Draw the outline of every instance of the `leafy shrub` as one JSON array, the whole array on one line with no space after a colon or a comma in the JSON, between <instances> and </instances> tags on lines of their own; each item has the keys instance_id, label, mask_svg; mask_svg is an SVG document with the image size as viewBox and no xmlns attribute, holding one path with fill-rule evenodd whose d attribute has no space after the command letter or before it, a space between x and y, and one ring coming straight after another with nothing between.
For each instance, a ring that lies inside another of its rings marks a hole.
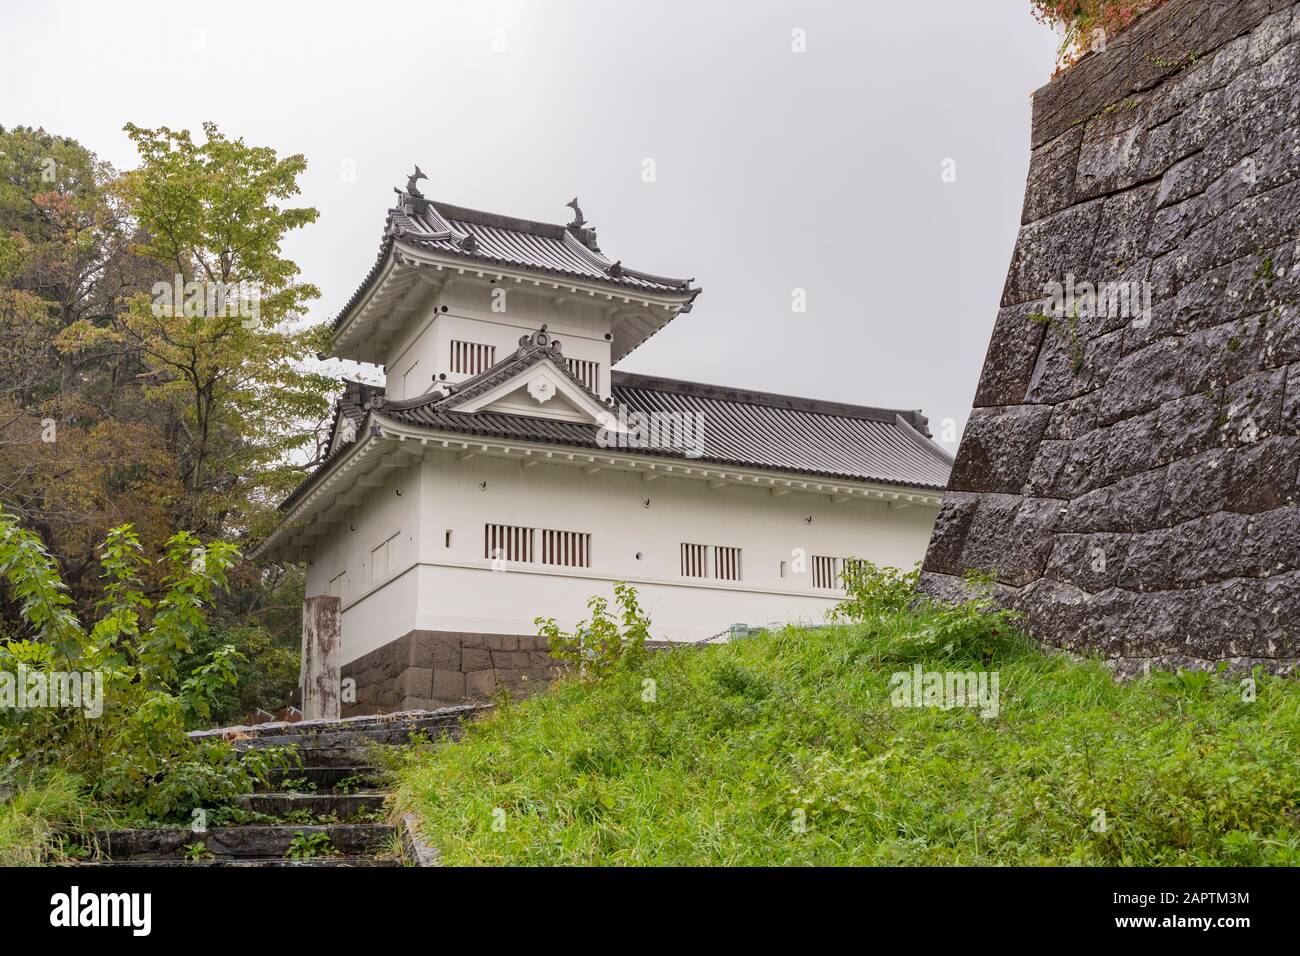
<instances>
[{"instance_id":1,"label":"leafy shrub","mask_svg":"<svg viewBox=\"0 0 1300 956\"><path fill-rule=\"evenodd\" d=\"M17 602L27 633L24 639L10 639L0 647L0 672L82 673L102 682L102 714L71 707L16 708L0 710L0 757L32 773L55 765L79 777L92 798L108 801L132 819L186 819L194 808L212 808L266 780L271 770L294 759L286 749L239 754L227 741L193 742L185 730L208 719L215 696L233 682L237 653L229 645L216 648L207 658L184 670L179 665L206 634L205 613L238 553L224 541L205 545L185 531L173 535L164 548L161 597L147 598L141 584L146 562L137 536L128 525L111 530L101 549L100 561L105 583L96 621L88 626L76 617L63 581L39 538L20 527L12 516L0 513L0 576Z\"/></svg>"},{"instance_id":2,"label":"leafy shrub","mask_svg":"<svg viewBox=\"0 0 1300 956\"><path fill-rule=\"evenodd\" d=\"M843 578L847 597L830 612L831 620L852 625L871 637L876 659L903 662L943 656L955 660L988 660L996 653L1025 647L1027 642L1019 628L1020 614L997 606L993 593L993 581L975 571L966 576L966 600L956 603L937 601L918 593L919 565L906 573L892 567L879 567L866 560L855 560Z\"/></svg>"},{"instance_id":3,"label":"leafy shrub","mask_svg":"<svg viewBox=\"0 0 1300 956\"><path fill-rule=\"evenodd\" d=\"M614 589L619 611L617 618L609 612L609 601L603 596L594 596L587 601L592 618L580 622L572 633L562 632L553 618L536 618L534 624L539 628L539 635L548 639L551 658L572 665L579 676L594 679L605 675L620 664L635 665L644 659L651 620L640 609L635 589L624 582L615 582Z\"/></svg>"}]
</instances>

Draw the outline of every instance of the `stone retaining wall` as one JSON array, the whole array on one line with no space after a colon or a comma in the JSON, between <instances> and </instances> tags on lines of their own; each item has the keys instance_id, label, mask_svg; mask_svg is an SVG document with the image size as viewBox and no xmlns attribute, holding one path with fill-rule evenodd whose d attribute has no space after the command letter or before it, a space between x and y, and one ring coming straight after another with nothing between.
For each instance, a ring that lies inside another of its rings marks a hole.
<instances>
[{"instance_id":1,"label":"stone retaining wall","mask_svg":"<svg viewBox=\"0 0 1300 956\"><path fill-rule=\"evenodd\" d=\"M923 587L933 595L956 596L966 570L994 570L1001 599L1024 612L1033 636L1057 647L1102 653L1128 670L1229 660L1284 670L1300 655L1300 509L1296 509L1300 458L1300 7L1291 0L1172 0L1035 94L1031 163L1020 230L972 412L923 567ZM1145 283L1152 309L1045 322L1048 283Z\"/></svg>"},{"instance_id":2,"label":"stone retaining wall","mask_svg":"<svg viewBox=\"0 0 1300 956\"><path fill-rule=\"evenodd\" d=\"M561 672L561 666L550 657L547 639L532 635L497 635L425 631L414 631L342 667L342 678L356 680L356 702L343 702L344 716L407 710L429 710L456 704L485 701L502 689L519 699L542 687Z\"/></svg>"}]
</instances>

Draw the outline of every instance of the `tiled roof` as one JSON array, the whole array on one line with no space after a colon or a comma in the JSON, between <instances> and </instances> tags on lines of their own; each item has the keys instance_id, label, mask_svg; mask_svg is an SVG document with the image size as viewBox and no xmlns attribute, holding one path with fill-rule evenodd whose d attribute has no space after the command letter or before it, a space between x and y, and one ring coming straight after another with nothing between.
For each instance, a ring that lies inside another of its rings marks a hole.
<instances>
[{"instance_id":1,"label":"tiled roof","mask_svg":"<svg viewBox=\"0 0 1300 956\"><path fill-rule=\"evenodd\" d=\"M600 254L593 230L535 222L478 211L438 202L428 202L422 213L397 210L393 212L390 227L405 241L414 241L447 254L515 265L557 274L598 280L636 289L660 292L690 292L690 280L662 277L627 269Z\"/></svg>"},{"instance_id":2,"label":"tiled roof","mask_svg":"<svg viewBox=\"0 0 1300 956\"><path fill-rule=\"evenodd\" d=\"M703 454L699 461L940 490L946 485L952 457L926 436L926 419L918 412L860 407L617 372L611 374L615 409L624 405L628 412L696 412L701 414ZM426 396L426 400L382 406L381 414L395 421L432 430L559 444L586 448L599 447L597 426L517 415L485 412L469 414L453 411L448 400ZM637 452L681 457L675 453L644 449Z\"/></svg>"},{"instance_id":3,"label":"tiled roof","mask_svg":"<svg viewBox=\"0 0 1300 956\"><path fill-rule=\"evenodd\" d=\"M858 406L613 371L612 380L613 412L695 412L701 415L702 456L691 461L870 482L938 491L945 488L953 461L952 456L929 438L926 418L920 412ZM355 385L364 403L397 423L435 431L584 448L601 448L598 426L515 414L456 411L455 406L546 357L551 357L578 389L588 390L566 370L558 349L537 346L534 336L511 356L448 393L434 392L410 400L386 402L374 387L349 382L345 400L351 400ZM279 506L287 511L333 463L333 454ZM682 459L681 451L637 448L636 454Z\"/></svg>"},{"instance_id":4,"label":"tiled roof","mask_svg":"<svg viewBox=\"0 0 1300 956\"><path fill-rule=\"evenodd\" d=\"M395 240L457 259L521 268L553 276L592 281L612 287L649 293L690 296L680 311L688 311L700 288L691 286L692 280L659 276L624 267L620 261L610 261L599 250L594 229L537 222L460 207L403 193L397 207L389 210L383 241L375 264L333 322L337 330L378 275Z\"/></svg>"}]
</instances>

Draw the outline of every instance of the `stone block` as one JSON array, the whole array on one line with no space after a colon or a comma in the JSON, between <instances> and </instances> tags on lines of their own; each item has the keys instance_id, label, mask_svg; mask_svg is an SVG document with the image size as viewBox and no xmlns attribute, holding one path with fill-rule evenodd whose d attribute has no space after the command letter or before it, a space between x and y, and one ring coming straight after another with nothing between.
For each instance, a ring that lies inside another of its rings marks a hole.
<instances>
[{"instance_id":1,"label":"stone block","mask_svg":"<svg viewBox=\"0 0 1300 956\"><path fill-rule=\"evenodd\" d=\"M924 571L945 574L960 575L962 571L961 557L979 501L979 496L957 492L948 492L945 496L938 515L924 564Z\"/></svg>"},{"instance_id":2,"label":"stone block","mask_svg":"<svg viewBox=\"0 0 1300 956\"><path fill-rule=\"evenodd\" d=\"M466 646L462 649L461 654L462 663L461 668L467 673L479 670L490 669L492 665L491 655L489 651L483 648Z\"/></svg>"},{"instance_id":3,"label":"stone block","mask_svg":"<svg viewBox=\"0 0 1300 956\"><path fill-rule=\"evenodd\" d=\"M1239 448L1234 452L1228 478L1228 485L1222 499L1222 509L1242 513L1257 513L1295 504L1297 500L1298 467L1300 463L1300 438L1288 436L1274 436L1251 446Z\"/></svg>"},{"instance_id":4,"label":"stone block","mask_svg":"<svg viewBox=\"0 0 1300 956\"><path fill-rule=\"evenodd\" d=\"M1051 408L1042 406L1013 406L994 409L978 409L973 412L965 430L949 486L950 490L1010 494L1019 493L1028 479L1041 437L1051 416Z\"/></svg>"},{"instance_id":5,"label":"stone block","mask_svg":"<svg viewBox=\"0 0 1300 956\"><path fill-rule=\"evenodd\" d=\"M491 697L496 691L496 683L495 672L491 669L484 669L464 674L464 693L467 699L481 699Z\"/></svg>"},{"instance_id":6,"label":"stone block","mask_svg":"<svg viewBox=\"0 0 1300 956\"><path fill-rule=\"evenodd\" d=\"M443 670L433 670L432 675L432 691L431 696L437 699L447 701L459 701L464 699L466 694L466 676L459 671Z\"/></svg>"},{"instance_id":7,"label":"stone block","mask_svg":"<svg viewBox=\"0 0 1300 956\"><path fill-rule=\"evenodd\" d=\"M397 681L397 695L403 697L407 696L425 698L429 698L436 695L431 691L434 672L431 668L410 667L403 671Z\"/></svg>"}]
</instances>

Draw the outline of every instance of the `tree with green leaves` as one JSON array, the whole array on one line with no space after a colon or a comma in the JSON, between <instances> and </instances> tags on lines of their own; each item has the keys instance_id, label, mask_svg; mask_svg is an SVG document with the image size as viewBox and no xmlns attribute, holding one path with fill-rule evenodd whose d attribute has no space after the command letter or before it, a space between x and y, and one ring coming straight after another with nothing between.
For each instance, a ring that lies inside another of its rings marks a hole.
<instances>
[{"instance_id":1,"label":"tree with green leaves","mask_svg":"<svg viewBox=\"0 0 1300 956\"><path fill-rule=\"evenodd\" d=\"M141 165L123 176L115 188L143 236L134 250L166 270L170 278L134 295L110 322L83 320L72 324L59 336L59 347L70 353L112 345L137 354L146 369L144 398L168 405L175 413L176 440L186 492L180 524L202 532L229 534L257 533L270 522L274 502L301 478L301 463L292 459L313 447L315 436L305 424L324 419L335 382L310 367L323 342L323 327L305 324L305 305L319 295L315 286L298 281L299 267L281 253L285 234L317 220L316 209L283 205L299 193L297 179L307 165L301 154L280 158L273 149L230 139L208 122L200 144L186 131L125 127L141 155ZM231 289L240 291L238 303L226 297ZM245 307L251 292L256 315Z\"/></svg>"}]
</instances>

